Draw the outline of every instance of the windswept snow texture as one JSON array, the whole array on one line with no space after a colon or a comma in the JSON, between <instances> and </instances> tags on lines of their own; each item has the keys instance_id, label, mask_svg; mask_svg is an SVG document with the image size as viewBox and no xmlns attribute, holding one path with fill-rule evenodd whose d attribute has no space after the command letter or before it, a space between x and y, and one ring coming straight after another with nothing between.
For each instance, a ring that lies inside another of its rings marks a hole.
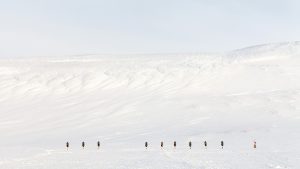
<instances>
[{"instance_id":1,"label":"windswept snow texture","mask_svg":"<svg viewBox=\"0 0 300 169\"><path fill-rule=\"evenodd\" d=\"M92 56L54 59L0 60L0 168L5 169L82 168L95 169L103 168L156 169L160 168L181 169L279 169L283 168L300 169L300 42L256 46L218 55L142 55L120 56ZM87 146L84 150L80 147L81 141L85 141ZM69 140L71 149L66 150L65 144ZM99 151L96 146L98 140L102 142ZM178 145L176 149L171 146L176 139ZM226 143L223 150L220 145L221 139ZM144 148L145 141L149 141L149 149ZM165 147L160 149L160 141L164 141ZM257 149L253 149L254 139L257 143ZM205 140L209 143L206 149L203 144ZM188 146L189 141L193 142L191 150Z\"/></svg>"}]
</instances>

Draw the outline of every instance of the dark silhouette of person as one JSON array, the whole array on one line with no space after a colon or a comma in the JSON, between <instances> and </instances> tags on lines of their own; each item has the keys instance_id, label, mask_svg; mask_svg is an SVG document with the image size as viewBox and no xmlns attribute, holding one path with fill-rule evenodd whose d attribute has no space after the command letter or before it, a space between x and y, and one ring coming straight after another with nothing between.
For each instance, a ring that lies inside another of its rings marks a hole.
<instances>
[{"instance_id":1,"label":"dark silhouette of person","mask_svg":"<svg viewBox=\"0 0 300 169\"><path fill-rule=\"evenodd\" d=\"M204 142L205 148L207 147L207 141Z\"/></svg>"},{"instance_id":2,"label":"dark silhouette of person","mask_svg":"<svg viewBox=\"0 0 300 169\"><path fill-rule=\"evenodd\" d=\"M66 142L66 147L68 151L69 146L69 142Z\"/></svg>"},{"instance_id":3,"label":"dark silhouette of person","mask_svg":"<svg viewBox=\"0 0 300 169\"><path fill-rule=\"evenodd\" d=\"M161 148L163 148L163 142L161 142Z\"/></svg>"},{"instance_id":4,"label":"dark silhouette of person","mask_svg":"<svg viewBox=\"0 0 300 169\"><path fill-rule=\"evenodd\" d=\"M173 144L174 146L175 149L177 145L176 141L175 140Z\"/></svg>"},{"instance_id":5,"label":"dark silhouette of person","mask_svg":"<svg viewBox=\"0 0 300 169\"><path fill-rule=\"evenodd\" d=\"M222 140L221 142L222 150L224 146L224 142Z\"/></svg>"},{"instance_id":6,"label":"dark silhouette of person","mask_svg":"<svg viewBox=\"0 0 300 169\"><path fill-rule=\"evenodd\" d=\"M83 150L85 146L85 142L83 140L82 145Z\"/></svg>"},{"instance_id":7,"label":"dark silhouette of person","mask_svg":"<svg viewBox=\"0 0 300 169\"><path fill-rule=\"evenodd\" d=\"M257 148L256 141L254 141L254 149L256 149Z\"/></svg>"},{"instance_id":8,"label":"dark silhouette of person","mask_svg":"<svg viewBox=\"0 0 300 169\"><path fill-rule=\"evenodd\" d=\"M189 141L189 146L191 150L192 144L192 143L193 142Z\"/></svg>"},{"instance_id":9,"label":"dark silhouette of person","mask_svg":"<svg viewBox=\"0 0 300 169\"><path fill-rule=\"evenodd\" d=\"M100 141L98 141L97 144L98 150L100 147Z\"/></svg>"},{"instance_id":10,"label":"dark silhouette of person","mask_svg":"<svg viewBox=\"0 0 300 169\"><path fill-rule=\"evenodd\" d=\"M148 147L148 142L145 142L145 146L147 150Z\"/></svg>"}]
</instances>

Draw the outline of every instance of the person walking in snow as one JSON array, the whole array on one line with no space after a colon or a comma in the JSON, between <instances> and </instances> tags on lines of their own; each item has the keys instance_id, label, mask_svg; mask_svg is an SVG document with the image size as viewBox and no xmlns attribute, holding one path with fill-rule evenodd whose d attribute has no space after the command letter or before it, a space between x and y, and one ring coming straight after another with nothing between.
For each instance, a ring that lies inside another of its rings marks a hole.
<instances>
[{"instance_id":1,"label":"person walking in snow","mask_svg":"<svg viewBox=\"0 0 300 169\"><path fill-rule=\"evenodd\" d=\"M175 140L173 144L174 148L176 148L177 144Z\"/></svg>"},{"instance_id":2,"label":"person walking in snow","mask_svg":"<svg viewBox=\"0 0 300 169\"><path fill-rule=\"evenodd\" d=\"M148 142L145 142L145 146L147 150L148 147Z\"/></svg>"},{"instance_id":3,"label":"person walking in snow","mask_svg":"<svg viewBox=\"0 0 300 169\"><path fill-rule=\"evenodd\" d=\"M257 148L256 141L254 141L254 145L253 146L255 150Z\"/></svg>"},{"instance_id":4,"label":"person walking in snow","mask_svg":"<svg viewBox=\"0 0 300 169\"><path fill-rule=\"evenodd\" d=\"M83 140L82 145L83 150L85 147L85 142Z\"/></svg>"},{"instance_id":5,"label":"person walking in snow","mask_svg":"<svg viewBox=\"0 0 300 169\"><path fill-rule=\"evenodd\" d=\"M100 147L100 141L98 141L97 144L98 150Z\"/></svg>"},{"instance_id":6,"label":"person walking in snow","mask_svg":"<svg viewBox=\"0 0 300 169\"><path fill-rule=\"evenodd\" d=\"M66 147L68 151L69 148L69 142L66 142Z\"/></svg>"},{"instance_id":7,"label":"person walking in snow","mask_svg":"<svg viewBox=\"0 0 300 169\"><path fill-rule=\"evenodd\" d=\"M192 143L193 142L189 141L189 146L191 150L192 144Z\"/></svg>"},{"instance_id":8,"label":"person walking in snow","mask_svg":"<svg viewBox=\"0 0 300 169\"><path fill-rule=\"evenodd\" d=\"M204 141L205 148L207 148L207 141Z\"/></svg>"},{"instance_id":9,"label":"person walking in snow","mask_svg":"<svg viewBox=\"0 0 300 169\"><path fill-rule=\"evenodd\" d=\"M161 143L161 148L163 148L164 144L162 140Z\"/></svg>"},{"instance_id":10,"label":"person walking in snow","mask_svg":"<svg viewBox=\"0 0 300 169\"><path fill-rule=\"evenodd\" d=\"M222 140L221 142L222 150L224 146L224 142Z\"/></svg>"}]
</instances>

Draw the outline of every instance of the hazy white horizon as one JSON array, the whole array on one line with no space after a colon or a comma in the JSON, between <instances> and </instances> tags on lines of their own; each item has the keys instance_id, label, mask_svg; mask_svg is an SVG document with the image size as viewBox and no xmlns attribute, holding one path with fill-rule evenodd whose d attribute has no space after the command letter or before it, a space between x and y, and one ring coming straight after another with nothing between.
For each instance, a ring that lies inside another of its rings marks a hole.
<instances>
[{"instance_id":1,"label":"hazy white horizon","mask_svg":"<svg viewBox=\"0 0 300 169\"><path fill-rule=\"evenodd\" d=\"M230 0L226 1L201 1L189 0L185 1L171 0L160 1L156 0L151 1L131 0L99 1L93 0L79 1L61 0L30 1L13 0L0 2L0 57L15 57L61 55L69 55L98 53L102 54L107 53L113 54L128 53L186 53L209 52L222 52L259 44L293 41L300 39L300 25L298 21L300 1L292 0L282 1L278 0L274 1L267 0L263 1Z\"/></svg>"}]
</instances>

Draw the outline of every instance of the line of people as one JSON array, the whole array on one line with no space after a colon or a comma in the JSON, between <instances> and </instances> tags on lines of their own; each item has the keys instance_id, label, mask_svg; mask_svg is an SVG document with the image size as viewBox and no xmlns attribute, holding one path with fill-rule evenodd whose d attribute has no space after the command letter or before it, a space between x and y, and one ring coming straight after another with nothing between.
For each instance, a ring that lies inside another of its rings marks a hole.
<instances>
[{"instance_id":1,"label":"line of people","mask_svg":"<svg viewBox=\"0 0 300 169\"><path fill-rule=\"evenodd\" d=\"M87 144L83 141L81 145L82 148L84 149L86 145ZM164 142L162 140L160 144L161 150L164 146ZM188 143L189 148L191 149L192 147L192 143L190 140ZM173 143L173 147L175 148L177 147L177 143L175 140ZM70 145L70 143L68 142L66 142L66 148L69 149ZM221 143L221 147L223 150L224 146L224 142L222 139ZM145 145L146 150L149 146L149 144L146 140ZM206 149L208 146L208 145L207 141L204 141L204 145ZM100 141L97 141L97 146L99 150L100 147ZM256 141L254 141L253 148L256 149L257 145L256 146Z\"/></svg>"},{"instance_id":2,"label":"line of people","mask_svg":"<svg viewBox=\"0 0 300 169\"><path fill-rule=\"evenodd\" d=\"M191 149L192 147L192 143L190 140L188 143L189 148ZM161 141L160 146L162 149L164 147L164 143L165 142ZM175 140L173 143L173 147L176 148L177 147L177 143ZM147 149L149 145L149 143L147 142L145 142L145 148ZM204 141L204 145L206 149L208 145L207 142L207 141ZM223 150L224 145L224 141L221 141L221 146ZM256 142L255 144L255 149L256 147Z\"/></svg>"},{"instance_id":3,"label":"line of people","mask_svg":"<svg viewBox=\"0 0 300 169\"><path fill-rule=\"evenodd\" d=\"M82 149L84 149L86 145L87 144L83 141L81 144ZM66 148L69 149L70 145L70 143L68 142L66 142ZM100 147L100 141L97 141L97 146L99 150Z\"/></svg>"}]
</instances>

